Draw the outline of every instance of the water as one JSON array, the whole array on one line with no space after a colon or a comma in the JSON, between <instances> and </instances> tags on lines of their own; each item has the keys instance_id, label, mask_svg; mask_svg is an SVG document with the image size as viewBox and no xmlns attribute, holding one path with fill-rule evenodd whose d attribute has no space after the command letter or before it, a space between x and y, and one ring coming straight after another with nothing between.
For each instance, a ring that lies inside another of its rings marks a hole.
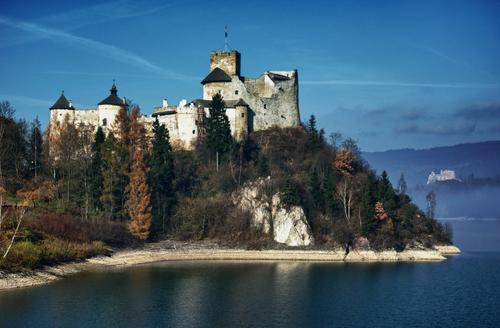
<instances>
[{"instance_id":1,"label":"water","mask_svg":"<svg viewBox=\"0 0 500 328\"><path fill-rule=\"evenodd\" d=\"M204 262L165 263L104 272L84 273L45 286L0 292L0 327L326 327L404 327L498 327L500 320L500 285L498 281L500 270L500 221L478 221L452 220L458 245L464 249L463 255L438 263L403 263L365 264L285 262L276 263ZM483 248L477 240L483 232L488 236Z\"/></svg>"}]
</instances>

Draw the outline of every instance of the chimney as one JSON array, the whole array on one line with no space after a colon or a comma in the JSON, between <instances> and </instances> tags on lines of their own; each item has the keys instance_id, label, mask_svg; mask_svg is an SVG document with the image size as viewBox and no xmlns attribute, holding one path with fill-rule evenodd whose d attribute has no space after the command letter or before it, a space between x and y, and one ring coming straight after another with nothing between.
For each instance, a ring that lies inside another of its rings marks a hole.
<instances>
[{"instance_id":1,"label":"chimney","mask_svg":"<svg viewBox=\"0 0 500 328\"><path fill-rule=\"evenodd\" d=\"M72 100L69 100L69 108L73 108Z\"/></svg>"},{"instance_id":2,"label":"chimney","mask_svg":"<svg viewBox=\"0 0 500 328\"><path fill-rule=\"evenodd\" d=\"M163 106L164 108L168 107L168 103L166 98L164 98L163 101Z\"/></svg>"}]
</instances>

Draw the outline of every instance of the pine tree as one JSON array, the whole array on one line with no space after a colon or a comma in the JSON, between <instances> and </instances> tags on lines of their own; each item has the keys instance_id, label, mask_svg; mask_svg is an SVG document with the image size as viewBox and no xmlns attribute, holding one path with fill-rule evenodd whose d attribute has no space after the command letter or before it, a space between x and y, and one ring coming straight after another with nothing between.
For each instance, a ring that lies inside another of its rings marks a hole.
<instances>
[{"instance_id":1,"label":"pine tree","mask_svg":"<svg viewBox=\"0 0 500 328\"><path fill-rule=\"evenodd\" d=\"M391 211L396 207L395 200L395 193L386 171L383 171L380 178L378 182L378 193L377 197L379 201L383 204L385 210Z\"/></svg>"},{"instance_id":2,"label":"pine tree","mask_svg":"<svg viewBox=\"0 0 500 328\"><path fill-rule=\"evenodd\" d=\"M100 198L101 205L105 215L109 219L118 219L122 218L121 211L122 211L121 200L123 193L120 182L120 175L117 168L120 167L120 158L118 155L121 149L118 141L112 132L110 132L101 146L101 153L103 165L102 168L103 186Z\"/></svg>"},{"instance_id":3,"label":"pine tree","mask_svg":"<svg viewBox=\"0 0 500 328\"><path fill-rule=\"evenodd\" d=\"M34 176L35 178L43 171L42 158L42 143L43 141L41 131L41 124L37 116L31 125L30 129L30 133L28 145L28 160L30 176Z\"/></svg>"},{"instance_id":4,"label":"pine tree","mask_svg":"<svg viewBox=\"0 0 500 328\"><path fill-rule=\"evenodd\" d=\"M151 230L154 235L161 231L166 232L167 221L173 211L173 208L176 202L175 191L173 185L175 175L174 170L174 164L172 154L172 149L169 140L169 133L165 126L159 124L158 119L153 122L153 130L152 151L150 160L149 183L151 191L151 198L153 221Z\"/></svg>"},{"instance_id":5,"label":"pine tree","mask_svg":"<svg viewBox=\"0 0 500 328\"><path fill-rule=\"evenodd\" d=\"M213 96L210 108L210 115L207 119L207 127L206 131L207 135L207 146L212 153L216 155L217 163L217 167L220 160L219 158L230 151L232 144L232 138L230 128L229 120L225 112L225 105L221 95L218 93Z\"/></svg>"},{"instance_id":6,"label":"pine tree","mask_svg":"<svg viewBox=\"0 0 500 328\"><path fill-rule=\"evenodd\" d=\"M266 156L262 154L262 155L258 157L257 166L257 173L259 177L265 177L269 176L269 169L268 162Z\"/></svg>"},{"instance_id":7,"label":"pine tree","mask_svg":"<svg viewBox=\"0 0 500 328\"><path fill-rule=\"evenodd\" d=\"M318 149L319 143L319 138L318 131L316 125L316 119L314 115L311 115L306 125L306 130L308 137L309 149L313 152L314 152Z\"/></svg>"},{"instance_id":8,"label":"pine tree","mask_svg":"<svg viewBox=\"0 0 500 328\"><path fill-rule=\"evenodd\" d=\"M402 173L398 182L398 191L399 195L403 196L406 195L407 189L407 184L404 177L404 174Z\"/></svg>"},{"instance_id":9,"label":"pine tree","mask_svg":"<svg viewBox=\"0 0 500 328\"><path fill-rule=\"evenodd\" d=\"M91 161L90 170L90 177L89 181L92 206L95 211L101 210L102 208L101 198L103 186L103 161L101 151L102 146L105 141L105 134L100 126L95 133L94 141L91 146L92 157Z\"/></svg>"},{"instance_id":10,"label":"pine tree","mask_svg":"<svg viewBox=\"0 0 500 328\"><path fill-rule=\"evenodd\" d=\"M321 187L321 183L317 173L316 170L312 170L309 177L309 188L312 198L314 206L317 210L323 210L324 201L323 194Z\"/></svg>"},{"instance_id":11,"label":"pine tree","mask_svg":"<svg viewBox=\"0 0 500 328\"><path fill-rule=\"evenodd\" d=\"M290 176L288 174L285 178L285 182L281 194L281 203L282 203L284 207L288 208L291 206L299 205L300 203L300 199L297 186L292 180Z\"/></svg>"},{"instance_id":12,"label":"pine tree","mask_svg":"<svg viewBox=\"0 0 500 328\"><path fill-rule=\"evenodd\" d=\"M132 149L132 161L129 184L127 188L128 192L127 207L129 215L131 219L129 223L129 230L133 235L142 240L146 240L149 238L152 218L150 200L150 195L149 191L145 161L145 140L146 138L144 125L139 120L139 110L136 106L132 112L130 124L130 145Z\"/></svg>"},{"instance_id":13,"label":"pine tree","mask_svg":"<svg viewBox=\"0 0 500 328\"><path fill-rule=\"evenodd\" d=\"M325 200L325 208L326 212L331 214L334 211L336 204L335 196L336 192L336 178L333 169L329 164L325 168L325 172L323 181L323 185Z\"/></svg>"}]
</instances>

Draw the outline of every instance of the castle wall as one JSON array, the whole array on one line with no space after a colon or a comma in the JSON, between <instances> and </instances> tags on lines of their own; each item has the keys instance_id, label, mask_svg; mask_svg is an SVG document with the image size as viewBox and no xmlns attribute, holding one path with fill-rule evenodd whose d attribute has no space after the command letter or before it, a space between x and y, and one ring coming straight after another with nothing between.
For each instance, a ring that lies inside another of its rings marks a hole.
<instances>
[{"instance_id":1,"label":"castle wall","mask_svg":"<svg viewBox=\"0 0 500 328\"><path fill-rule=\"evenodd\" d=\"M98 108L99 124L102 128L105 133L109 132L118 113L121 108L121 106L115 105L99 105Z\"/></svg>"},{"instance_id":2,"label":"castle wall","mask_svg":"<svg viewBox=\"0 0 500 328\"><path fill-rule=\"evenodd\" d=\"M87 125L89 124L92 125L96 131L99 125L99 115L98 110L94 109L79 109L74 111L74 124L77 126L81 124Z\"/></svg>"}]
</instances>

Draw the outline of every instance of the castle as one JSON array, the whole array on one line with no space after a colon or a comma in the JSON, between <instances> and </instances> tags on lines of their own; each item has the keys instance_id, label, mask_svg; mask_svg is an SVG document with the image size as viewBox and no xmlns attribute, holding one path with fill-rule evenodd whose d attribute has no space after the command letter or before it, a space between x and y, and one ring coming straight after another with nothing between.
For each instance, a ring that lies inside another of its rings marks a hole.
<instances>
[{"instance_id":1,"label":"castle","mask_svg":"<svg viewBox=\"0 0 500 328\"><path fill-rule=\"evenodd\" d=\"M441 170L440 173L435 173L433 170L430 174L427 181L427 184L431 184L436 182L451 181L461 181L457 176L455 171L453 170Z\"/></svg>"},{"instance_id":2,"label":"castle","mask_svg":"<svg viewBox=\"0 0 500 328\"><path fill-rule=\"evenodd\" d=\"M150 132L153 121L157 118L159 122L168 128L172 144L185 149L190 149L199 136L204 132L204 120L209 114L209 109L213 95L218 93L222 95L232 134L236 140L241 141L252 131L264 130L272 126L289 127L300 125L300 117L298 101L298 77L297 70L285 71L266 71L260 77L253 79L241 76L240 71L241 54L236 51L211 51L209 73L201 82L203 86L203 98L190 101L183 100L176 106L169 105L165 98L161 106L155 107L151 115L140 117ZM76 109L63 93L50 109L51 115L51 124L61 122L66 116L77 125L83 123L102 128L105 133L109 131L120 109L126 107L126 99L118 97L118 91L114 82L109 96L97 104L97 108L87 109Z\"/></svg>"}]
</instances>

